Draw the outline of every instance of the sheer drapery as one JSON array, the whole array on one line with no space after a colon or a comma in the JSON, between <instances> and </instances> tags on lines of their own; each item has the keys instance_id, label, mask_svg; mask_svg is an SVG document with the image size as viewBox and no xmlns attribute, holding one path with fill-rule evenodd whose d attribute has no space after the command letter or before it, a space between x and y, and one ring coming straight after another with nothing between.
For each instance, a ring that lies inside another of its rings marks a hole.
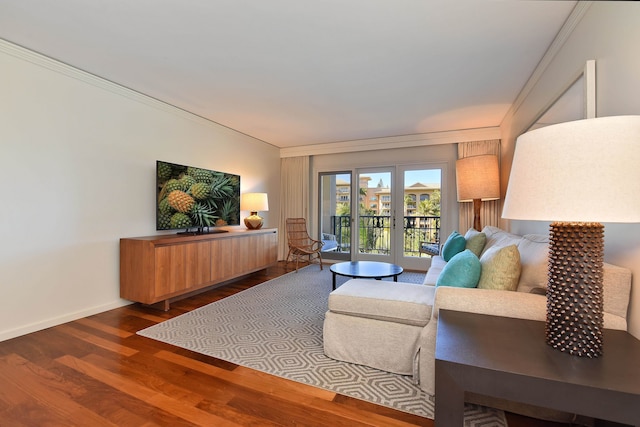
<instances>
[{"instance_id":1,"label":"sheer drapery","mask_svg":"<svg viewBox=\"0 0 640 427\"><path fill-rule=\"evenodd\" d=\"M500 166L500 140L486 140L484 141L477 141L458 143L458 160L470 156L490 154L498 156L498 161ZM486 225L499 226L501 202L500 200L482 202L481 213L481 222L483 227ZM473 203L459 203L459 231L463 233L473 226L474 215L473 210Z\"/></svg>"},{"instance_id":2,"label":"sheer drapery","mask_svg":"<svg viewBox=\"0 0 640 427\"><path fill-rule=\"evenodd\" d=\"M308 156L281 158L280 208L279 229L278 256L278 260L284 260L288 251L286 232L286 218L304 218L308 219L309 209L309 166L310 160Z\"/></svg>"}]
</instances>

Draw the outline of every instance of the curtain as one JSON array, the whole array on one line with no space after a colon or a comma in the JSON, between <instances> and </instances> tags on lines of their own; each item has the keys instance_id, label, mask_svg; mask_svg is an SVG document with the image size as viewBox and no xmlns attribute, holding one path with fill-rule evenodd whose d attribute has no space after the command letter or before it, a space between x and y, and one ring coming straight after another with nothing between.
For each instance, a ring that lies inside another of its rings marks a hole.
<instances>
[{"instance_id":1,"label":"curtain","mask_svg":"<svg viewBox=\"0 0 640 427\"><path fill-rule=\"evenodd\" d=\"M478 141L458 143L458 160L470 156L490 154L498 156L499 167L500 165L500 140L486 140L484 141ZM495 226L499 226L501 206L500 200L482 202L482 205L480 213L481 223L483 227L487 225ZM473 226L474 213L473 212L473 203L468 203L459 203L459 231L462 235L467 230Z\"/></svg>"},{"instance_id":2,"label":"curtain","mask_svg":"<svg viewBox=\"0 0 640 427\"><path fill-rule=\"evenodd\" d=\"M300 156L302 157L281 158L280 206L279 232L280 234L278 245L278 260L285 260L288 252L288 245L286 233L286 218L303 218L307 219L307 227L309 227L309 166L310 160L309 156Z\"/></svg>"}]
</instances>

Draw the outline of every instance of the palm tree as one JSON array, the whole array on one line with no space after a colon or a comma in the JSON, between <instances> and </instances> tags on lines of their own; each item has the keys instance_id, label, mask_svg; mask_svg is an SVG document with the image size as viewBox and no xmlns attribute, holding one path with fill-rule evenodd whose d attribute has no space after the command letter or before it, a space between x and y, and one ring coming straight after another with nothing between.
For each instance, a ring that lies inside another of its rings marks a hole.
<instances>
[{"instance_id":1,"label":"palm tree","mask_svg":"<svg viewBox=\"0 0 640 427\"><path fill-rule=\"evenodd\" d=\"M432 216L439 217L441 212L441 195L440 190L437 190L432 193L430 198L426 200L421 201L417 209L418 213L422 216Z\"/></svg>"},{"instance_id":2,"label":"palm tree","mask_svg":"<svg viewBox=\"0 0 640 427\"><path fill-rule=\"evenodd\" d=\"M349 203L339 203L336 208L336 215L341 216L349 216L350 214L350 207Z\"/></svg>"},{"instance_id":3,"label":"palm tree","mask_svg":"<svg viewBox=\"0 0 640 427\"><path fill-rule=\"evenodd\" d=\"M405 194L404 199L404 212L405 216L408 215L408 206L413 205L411 206L415 206L416 202L415 197L414 195Z\"/></svg>"}]
</instances>

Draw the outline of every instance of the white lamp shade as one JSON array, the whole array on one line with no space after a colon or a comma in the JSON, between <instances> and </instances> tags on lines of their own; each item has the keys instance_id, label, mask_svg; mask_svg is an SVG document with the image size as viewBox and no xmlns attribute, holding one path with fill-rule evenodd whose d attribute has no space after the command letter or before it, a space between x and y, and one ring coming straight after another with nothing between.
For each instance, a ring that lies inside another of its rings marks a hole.
<instances>
[{"instance_id":1,"label":"white lamp shade","mask_svg":"<svg viewBox=\"0 0 640 427\"><path fill-rule=\"evenodd\" d=\"M640 222L640 116L616 116L574 121L541 128L521 135L517 140L503 211L503 218L522 220L564 221L573 222Z\"/></svg>"},{"instance_id":2,"label":"white lamp shade","mask_svg":"<svg viewBox=\"0 0 640 427\"><path fill-rule=\"evenodd\" d=\"M253 212L264 211L268 211L268 200L267 193L244 193L241 197L241 210Z\"/></svg>"},{"instance_id":3,"label":"white lamp shade","mask_svg":"<svg viewBox=\"0 0 640 427\"><path fill-rule=\"evenodd\" d=\"M481 155L462 158L456 161L456 177L458 202L470 202L476 199L485 201L492 200L496 200L500 198L499 174L498 159L497 155Z\"/></svg>"}]
</instances>

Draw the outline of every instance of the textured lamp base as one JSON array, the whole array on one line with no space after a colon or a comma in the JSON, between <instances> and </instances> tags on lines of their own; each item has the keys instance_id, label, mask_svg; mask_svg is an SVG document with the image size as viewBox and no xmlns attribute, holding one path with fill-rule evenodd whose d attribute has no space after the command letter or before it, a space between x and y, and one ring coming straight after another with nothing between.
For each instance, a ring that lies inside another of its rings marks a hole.
<instances>
[{"instance_id":1,"label":"textured lamp base","mask_svg":"<svg viewBox=\"0 0 640 427\"><path fill-rule=\"evenodd\" d=\"M547 299L546 342L556 349L576 356L597 357L602 354L603 302L603 274L604 226L600 223L553 222L550 227L549 280Z\"/></svg>"},{"instance_id":2,"label":"textured lamp base","mask_svg":"<svg viewBox=\"0 0 640 427\"><path fill-rule=\"evenodd\" d=\"M260 229L263 225L263 218L257 215L257 212L251 212L251 215L245 218L244 220L245 226L249 229Z\"/></svg>"}]
</instances>

